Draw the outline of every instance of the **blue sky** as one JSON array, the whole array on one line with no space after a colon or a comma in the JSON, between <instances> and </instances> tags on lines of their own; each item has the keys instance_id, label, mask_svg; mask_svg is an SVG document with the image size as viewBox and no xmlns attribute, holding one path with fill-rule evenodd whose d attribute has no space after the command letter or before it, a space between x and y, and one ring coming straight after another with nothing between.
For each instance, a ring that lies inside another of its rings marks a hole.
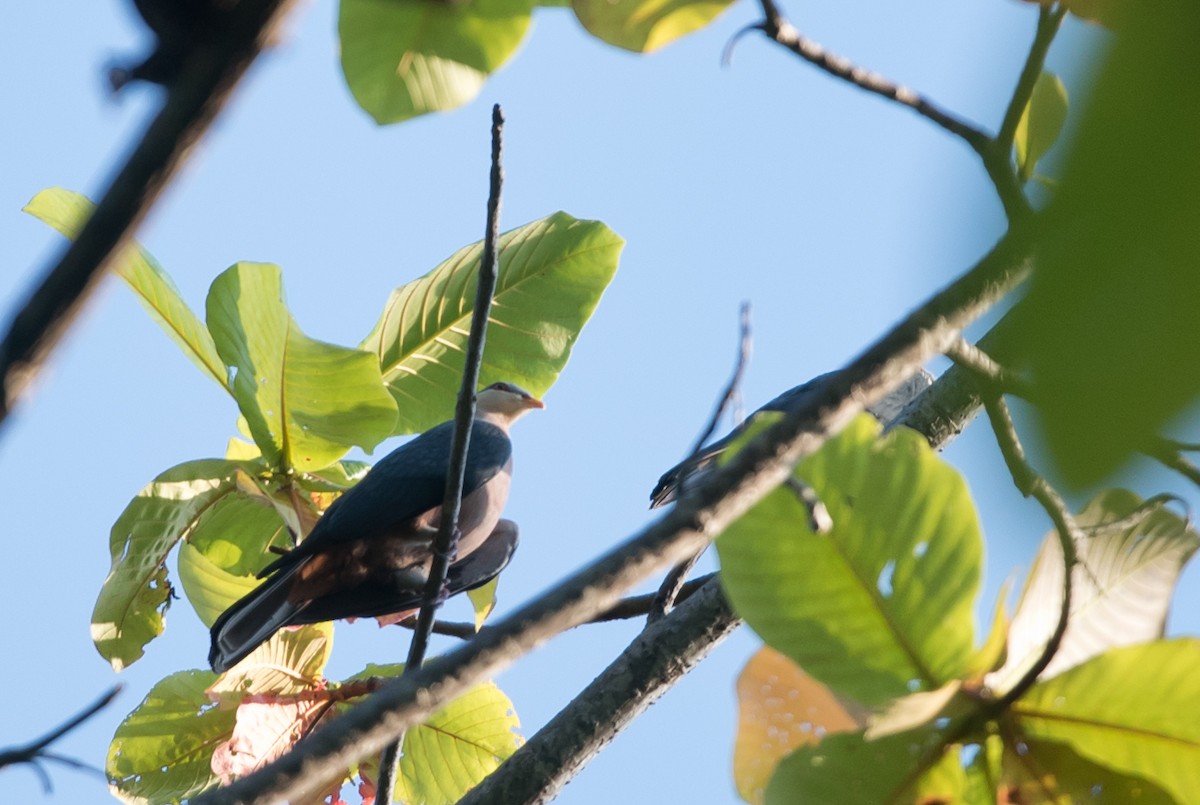
<instances>
[{"instance_id":1,"label":"blue sky","mask_svg":"<svg viewBox=\"0 0 1200 805\"><path fill-rule=\"evenodd\" d=\"M1004 229L999 205L970 149L911 113L837 83L755 35L743 39L726 69L719 56L730 35L756 19L755 5L737 3L713 26L650 57L635 57L590 39L565 9L541 9L525 46L464 109L380 130L353 104L337 67L334 2L318 0L300 6L282 43L263 58L138 235L199 311L211 279L238 259L280 263L292 312L309 336L354 345L369 331L391 291L483 234L490 105L501 102L507 113L505 230L560 209L604 221L628 241L620 268L558 384L546 396L547 407L516 426L516 476L507 514L522 527L522 547L500 586L501 612L541 591L648 522L646 495L661 471L676 462L703 425L733 363L739 303L753 304L754 354L743 389L747 408L844 361L982 254ZM184 460L222 454L237 415L231 401L186 360L111 277L88 308L0 442L0 481L8 499L1 580L7 698L0 747L27 740L78 709L115 681L88 638L89 613L108 566L108 529L131 497L157 473ZM7 317L62 246L59 237L18 211L38 189L56 184L97 195L158 104L159 90L137 87L115 102L104 91L105 65L142 54L149 42L127 3L9 3L0 14L0 155L0 240L6 245L0 300ZM1035 7L1009 0L931 0L916 4L851 0L834 4L787 4L785 10L806 35L992 129L997 125L1035 27ZM736 672L758 643L744 628L603 753L560 797L565 803L652 802L736 802L730 772ZM1004 578L1027 566L1048 524L1041 512L1014 492L986 427L976 425L945 453L968 477L988 540L987 610ZM622 649L641 624L591 626L562 636L498 678L530 734ZM178 602L145 658L119 676L128 688L118 703L58 747L99 768L115 725L161 676L205 663L207 633L185 602ZM369 661L401 661L409 633L361 623L339 627L330 676L348 676ZM1048 61L1078 97L1097 30L1069 20ZM109 797L100 779L54 768L55 801L100 802ZM29 770L11 769L2 782L11 801L42 802L38 780ZM1141 465L1129 477L1143 495L1171 487L1195 502L1194 492ZM1197 612L1194 574L1180 613ZM1174 631L1197 631L1195 614L1172 621ZM456 601L447 615L468 615Z\"/></svg>"}]
</instances>

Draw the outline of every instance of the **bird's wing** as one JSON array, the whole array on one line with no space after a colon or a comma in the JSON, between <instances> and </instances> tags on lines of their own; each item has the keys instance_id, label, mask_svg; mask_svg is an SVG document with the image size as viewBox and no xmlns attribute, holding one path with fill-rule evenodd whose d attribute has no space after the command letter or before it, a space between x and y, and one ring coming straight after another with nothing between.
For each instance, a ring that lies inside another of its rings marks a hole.
<instances>
[{"instance_id":1,"label":"bird's wing","mask_svg":"<svg viewBox=\"0 0 1200 805\"><path fill-rule=\"evenodd\" d=\"M329 507L308 536L299 546L263 569L260 577L291 566L307 557L338 544L358 540L369 540L395 534L414 518L443 504L454 423L445 421L395 450L376 464L357 485L351 488ZM473 424L463 488L464 497L477 490L497 475L511 458L511 441L502 429L478 418Z\"/></svg>"}]
</instances>

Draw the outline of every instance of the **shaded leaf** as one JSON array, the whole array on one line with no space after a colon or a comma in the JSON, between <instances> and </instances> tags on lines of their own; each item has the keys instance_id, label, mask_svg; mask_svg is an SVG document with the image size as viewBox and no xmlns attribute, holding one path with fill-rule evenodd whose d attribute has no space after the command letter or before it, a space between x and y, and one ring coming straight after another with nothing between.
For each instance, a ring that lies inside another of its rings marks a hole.
<instances>
[{"instance_id":1,"label":"shaded leaf","mask_svg":"<svg viewBox=\"0 0 1200 805\"><path fill-rule=\"evenodd\" d=\"M578 220L559 212L501 235L499 242L499 274L480 375L481 386L503 380L517 383L539 397L552 385L567 361L576 339L614 274L624 241L600 222ZM396 433L420 432L450 417L461 380L466 341L473 309L481 242L459 250L427 275L394 291L377 325L361 346L377 355L385 381L400 407Z\"/></svg>"},{"instance_id":2,"label":"shaded leaf","mask_svg":"<svg viewBox=\"0 0 1200 805\"><path fill-rule=\"evenodd\" d=\"M113 271L121 276L153 318L193 362L222 387L226 388L226 373L209 332L185 303L171 279L152 256L135 244L126 249L113 263ZM84 195L61 188L49 188L38 193L23 210L38 218L69 238L74 239L94 209L94 204Z\"/></svg>"},{"instance_id":3,"label":"shaded leaf","mask_svg":"<svg viewBox=\"0 0 1200 805\"><path fill-rule=\"evenodd\" d=\"M383 387L377 363L371 354L310 339L301 332L283 302L280 268L267 264L238 263L221 274L211 285L207 302L208 324L222 359L232 374L230 385L255 442L270 465L285 472L293 468L305 472L321 469L335 462L354 444L369 451L390 434L395 422L395 404Z\"/></svg>"},{"instance_id":4,"label":"shaded leaf","mask_svg":"<svg viewBox=\"0 0 1200 805\"><path fill-rule=\"evenodd\" d=\"M489 74L503 64L518 48L530 24L532 8L531 0L472 0L456 4L431 0L342 0L339 13L342 70L349 87L358 104L380 124L394 123L434 111L448 110L469 102L477 95Z\"/></svg>"},{"instance_id":5,"label":"shaded leaf","mask_svg":"<svg viewBox=\"0 0 1200 805\"><path fill-rule=\"evenodd\" d=\"M731 4L732 0L610 0L572 0L571 5L579 21L589 33L610 44L635 52L652 52L685 35L708 25Z\"/></svg>"},{"instance_id":6,"label":"shaded leaf","mask_svg":"<svg viewBox=\"0 0 1200 805\"><path fill-rule=\"evenodd\" d=\"M1115 649L1033 686L1012 708L1019 733L1031 740L1064 743L1083 758L1118 772L1142 777L1181 802L1200 802L1200 719L1196 718L1200 692L1200 639L1178 639Z\"/></svg>"},{"instance_id":7,"label":"shaded leaf","mask_svg":"<svg viewBox=\"0 0 1200 805\"><path fill-rule=\"evenodd\" d=\"M806 674L791 659L765 645L747 663L739 675L737 685L739 708L737 736L734 751L734 778L740 798L754 805L760 805L764 799L766 786L780 760L802 745L818 743L825 735L862 729L865 714L861 707L838 699L829 689Z\"/></svg>"},{"instance_id":8,"label":"shaded leaf","mask_svg":"<svg viewBox=\"0 0 1200 805\"><path fill-rule=\"evenodd\" d=\"M113 525L110 535L111 569L103 584L93 612L91 631L97 650L117 671L140 658L147 643L161 633L164 627L164 613L171 595L165 563L167 555L177 542L189 533L207 510L223 498L236 493L238 476L244 465L239 462L211 459L184 463L162 473L133 499Z\"/></svg>"},{"instance_id":9,"label":"shaded leaf","mask_svg":"<svg viewBox=\"0 0 1200 805\"><path fill-rule=\"evenodd\" d=\"M1055 74L1043 71L1037 78L1030 98L1023 111L1015 131L1014 143L1018 173L1021 180L1026 181L1033 176L1038 163L1057 141L1067 117L1068 98L1065 86Z\"/></svg>"},{"instance_id":10,"label":"shaded leaf","mask_svg":"<svg viewBox=\"0 0 1200 805\"><path fill-rule=\"evenodd\" d=\"M1128 0L1062 0L1062 5L1079 18L1100 23L1111 28L1119 26L1126 8L1131 6ZM1026 0L1026 2L1039 3L1046 6L1052 6L1059 0Z\"/></svg>"},{"instance_id":11,"label":"shaded leaf","mask_svg":"<svg viewBox=\"0 0 1200 805\"><path fill-rule=\"evenodd\" d=\"M212 772L226 785L281 757L312 729L321 718L331 712L330 704L324 701L299 700L288 702L245 702L236 709L236 725L228 741L221 744L214 752L211 759Z\"/></svg>"},{"instance_id":12,"label":"shaded leaf","mask_svg":"<svg viewBox=\"0 0 1200 805\"><path fill-rule=\"evenodd\" d=\"M234 725L234 712L218 709L206 698L205 689L216 677L208 671L180 671L158 682L117 729L108 752L106 770L112 793L124 802L140 804L175 802L192 797L214 786L217 780L209 767L213 750L227 738Z\"/></svg>"},{"instance_id":13,"label":"shaded leaf","mask_svg":"<svg viewBox=\"0 0 1200 805\"><path fill-rule=\"evenodd\" d=\"M1190 0L1162 0L1151 13L1128 14L1092 89L1056 198L1040 222L1038 265L1027 296L1013 312L1014 351L1027 361L1047 446L1065 481L1077 487L1093 485L1111 473L1200 395L1195 345L1200 342L1200 322L1192 302L1200 297L1200 239L1195 236L1200 216L1200 81L1200 53L1194 33L1200 29L1200 5Z\"/></svg>"},{"instance_id":14,"label":"shaded leaf","mask_svg":"<svg viewBox=\"0 0 1200 805\"><path fill-rule=\"evenodd\" d=\"M1143 501L1132 492L1120 489L1104 491L1086 505L1076 519L1079 525L1088 530L1115 523L1116 527L1104 528L1076 546L1080 564L1074 569L1071 615L1059 650L1041 676L1047 679L1111 648L1149 641L1162 635L1173 591L1183 566L1200 545L1200 536L1181 518L1159 504L1143 510ZM1008 660L1000 670L986 677L987 686L1001 693L1011 688L1040 655L1055 628L1061 608L1064 577L1063 555L1057 535L1052 532L1045 538L1033 566L1008 636Z\"/></svg>"},{"instance_id":15,"label":"shaded leaf","mask_svg":"<svg viewBox=\"0 0 1200 805\"><path fill-rule=\"evenodd\" d=\"M806 509L789 487L778 488L729 528L718 540L722 582L735 608L764 639L834 690L872 707L908 693L934 689L962 675L972 655L973 600L979 585L982 545L974 507L961 476L936 456L920 434L901 428L880 439L879 423L864 414L797 467L795 475L811 486L828 510L834 526L825 536L809 531Z\"/></svg>"}]
</instances>

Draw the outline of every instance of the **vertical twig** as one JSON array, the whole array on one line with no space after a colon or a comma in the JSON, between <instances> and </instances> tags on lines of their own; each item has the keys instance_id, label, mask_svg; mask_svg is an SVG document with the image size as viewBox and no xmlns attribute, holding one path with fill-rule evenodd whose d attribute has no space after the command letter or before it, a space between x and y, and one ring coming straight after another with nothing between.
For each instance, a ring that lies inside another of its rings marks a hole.
<instances>
[{"instance_id":1,"label":"vertical twig","mask_svg":"<svg viewBox=\"0 0 1200 805\"><path fill-rule=\"evenodd\" d=\"M688 454L689 458L699 453L714 432L722 416L736 395L751 355L752 343L750 324L750 306L748 302L742 302L739 319L739 351L733 372L709 419L708 423ZM687 577L703 554L701 550L671 569L661 583L647 616L647 623L652 624L670 611L677 599ZM683 493L687 478L686 474L680 477L679 495Z\"/></svg>"},{"instance_id":2,"label":"vertical twig","mask_svg":"<svg viewBox=\"0 0 1200 805\"><path fill-rule=\"evenodd\" d=\"M440 605L449 567L456 555L459 537L458 525L468 450L475 410L475 397L489 316L498 276L497 246L499 234L499 214L503 176L501 161L504 117L501 107L497 104L493 107L491 133L491 164L486 228L471 326L468 338L463 374L456 407L450 462L441 520L434 547L431 569L410 647L405 670L406 675L419 669L424 661L437 609ZM396 775L404 734L385 748L381 756L376 801L386 803L393 802Z\"/></svg>"}]
</instances>

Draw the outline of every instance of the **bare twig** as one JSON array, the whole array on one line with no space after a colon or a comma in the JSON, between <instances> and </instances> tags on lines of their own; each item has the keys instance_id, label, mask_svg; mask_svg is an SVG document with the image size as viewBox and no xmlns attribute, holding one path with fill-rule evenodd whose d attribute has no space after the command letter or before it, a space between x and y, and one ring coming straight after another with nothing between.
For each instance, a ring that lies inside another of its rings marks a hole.
<instances>
[{"instance_id":1,"label":"bare twig","mask_svg":"<svg viewBox=\"0 0 1200 805\"><path fill-rule=\"evenodd\" d=\"M432 565L407 658L405 674L416 673L424 661L436 611L440 605L450 564L456 557L460 534L458 525L470 438L475 411L475 395L485 342L487 325L498 276L497 246L499 237L499 214L503 181L502 152L504 114L497 103L492 110L491 139L491 164L486 228L477 283L477 290L457 403L449 469L439 530L434 545ZM378 802L393 802L396 776L403 738L401 734L385 748L381 757L377 793Z\"/></svg>"},{"instance_id":2,"label":"bare twig","mask_svg":"<svg viewBox=\"0 0 1200 805\"><path fill-rule=\"evenodd\" d=\"M83 710L44 736L25 745L0 750L0 768L17 764L29 764L41 781L44 790L48 793L53 789L49 776L39 764L42 760L55 762L76 769L95 771L92 767L77 760L48 750L50 745L89 719L112 702L123 689L123 685L116 685Z\"/></svg>"},{"instance_id":3,"label":"bare twig","mask_svg":"<svg viewBox=\"0 0 1200 805\"><path fill-rule=\"evenodd\" d=\"M190 54L163 107L75 239L58 262L46 275L14 318L0 346L0 423L4 422L89 295L162 191L184 162L189 151L204 134L246 70L264 46L268 34L289 6L292 0L243 0L228 14L228 24L221 36L203 40Z\"/></svg>"},{"instance_id":4,"label":"bare twig","mask_svg":"<svg viewBox=\"0 0 1200 805\"><path fill-rule=\"evenodd\" d=\"M715 470L688 495L638 534L493 625L462 646L432 660L419 670L388 683L368 699L303 741L290 753L226 787L194 797L192 805L264 805L304 794L310 781L337 774L367 753L378 751L404 729L419 722L479 681L492 676L549 638L610 608L625 589L700 549L783 480L797 460L811 453L868 406L875 403L949 343L961 329L1020 283L1027 274L1027 243L1010 233L975 267L934 296L822 385L809 403L789 413L751 441L725 465Z\"/></svg>"},{"instance_id":5,"label":"bare twig","mask_svg":"<svg viewBox=\"0 0 1200 805\"><path fill-rule=\"evenodd\" d=\"M736 396L750 358L752 343L750 324L750 307L748 302L742 302L739 318L739 348L734 370L705 427L688 454L689 458L698 454L715 431L720 420ZM653 623L671 610L687 577L703 554L702 550L678 564L668 572L660 586L647 617L647 623ZM685 491L688 475L680 476L679 495Z\"/></svg>"}]
</instances>

